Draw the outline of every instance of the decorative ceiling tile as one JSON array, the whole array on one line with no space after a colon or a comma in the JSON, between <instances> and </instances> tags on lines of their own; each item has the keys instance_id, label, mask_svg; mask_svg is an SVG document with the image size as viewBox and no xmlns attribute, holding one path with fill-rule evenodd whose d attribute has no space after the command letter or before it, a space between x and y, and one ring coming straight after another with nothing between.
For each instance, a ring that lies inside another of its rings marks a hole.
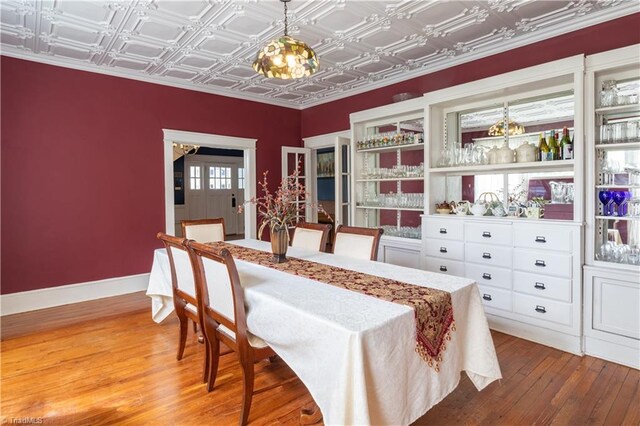
<instances>
[{"instance_id":1,"label":"decorative ceiling tile","mask_svg":"<svg viewBox=\"0 0 640 426\"><path fill-rule=\"evenodd\" d=\"M363 0L291 1L288 5L289 32L309 44L318 54L321 69L307 80L273 80L254 74L251 65L260 46L283 33L283 8L281 2L262 0L3 0L0 4L0 41L4 55L71 66L130 77L140 77L163 84L178 84L202 91L298 108L312 106L456 65L484 55L490 55L601 22L640 11L640 2L617 0L490 0L480 1Z\"/></svg>"}]
</instances>

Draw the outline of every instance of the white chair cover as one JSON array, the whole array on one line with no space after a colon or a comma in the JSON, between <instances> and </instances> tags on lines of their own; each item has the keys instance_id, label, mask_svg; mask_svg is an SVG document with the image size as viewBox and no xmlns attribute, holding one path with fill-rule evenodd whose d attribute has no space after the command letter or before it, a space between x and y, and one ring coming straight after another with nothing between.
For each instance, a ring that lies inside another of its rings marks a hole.
<instances>
[{"instance_id":1,"label":"white chair cover","mask_svg":"<svg viewBox=\"0 0 640 426\"><path fill-rule=\"evenodd\" d=\"M323 231L305 228L296 228L295 230L294 237L292 243L292 247L296 247L305 248L318 251L322 251L321 243L322 241Z\"/></svg>"},{"instance_id":2,"label":"white chair cover","mask_svg":"<svg viewBox=\"0 0 640 426\"><path fill-rule=\"evenodd\" d=\"M334 254L356 258L370 260L371 256L372 247L374 243L374 237L372 236L338 232L336 235L334 245Z\"/></svg>"},{"instance_id":3,"label":"white chair cover","mask_svg":"<svg viewBox=\"0 0 640 426\"><path fill-rule=\"evenodd\" d=\"M193 225L186 226L185 231L185 238L193 240L197 242L204 243L219 241L224 241L225 238L223 229L223 225L220 223L213 224Z\"/></svg>"}]
</instances>

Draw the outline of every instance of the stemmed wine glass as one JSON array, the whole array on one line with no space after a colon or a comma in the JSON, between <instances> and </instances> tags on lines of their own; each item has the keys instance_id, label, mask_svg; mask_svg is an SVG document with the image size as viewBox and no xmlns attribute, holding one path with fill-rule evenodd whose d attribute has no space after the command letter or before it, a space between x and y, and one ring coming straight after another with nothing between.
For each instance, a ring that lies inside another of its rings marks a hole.
<instances>
[{"instance_id":1,"label":"stemmed wine glass","mask_svg":"<svg viewBox=\"0 0 640 426\"><path fill-rule=\"evenodd\" d=\"M617 216L626 216L626 206L627 208L626 202L628 191L613 191L612 198L613 202L616 204L617 208L616 207ZM613 214L613 209L611 213Z\"/></svg>"},{"instance_id":2,"label":"stemmed wine glass","mask_svg":"<svg viewBox=\"0 0 640 426\"><path fill-rule=\"evenodd\" d=\"M613 195L612 191L606 190L601 190L598 195L600 200L603 205L602 211L604 216L609 216L613 214L611 207Z\"/></svg>"}]
</instances>

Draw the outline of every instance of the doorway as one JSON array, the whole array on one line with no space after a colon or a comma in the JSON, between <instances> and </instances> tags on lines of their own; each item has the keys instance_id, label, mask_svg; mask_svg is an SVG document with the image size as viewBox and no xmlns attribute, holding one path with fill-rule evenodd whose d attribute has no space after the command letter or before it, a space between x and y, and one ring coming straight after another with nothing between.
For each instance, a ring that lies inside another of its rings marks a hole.
<instances>
[{"instance_id":1,"label":"doorway","mask_svg":"<svg viewBox=\"0 0 640 426\"><path fill-rule=\"evenodd\" d=\"M211 208L212 215L218 203L231 205L235 202L236 206L245 200L256 197L256 139L251 139L209 134L163 129L164 137L165 195L165 232L171 235L176 235L182 214L185 218L192 215L183 209L183 214L174 208L174 200L177 183L181 183L184 190L192 184L187 180L194 176L193 183L194 187L200 187L203 195L204 213L208 215L207 208ZM214 148L225 150L239 150L243 153L241 159L217 161L205 158L191 175L186 167L181 174L174 171L173 143L196 145L201 149ZM250 203L246 207L243 215L235 214L229 217L230 224L234 223L234 227L230 231L244 230L244 238L256 238L256 206ZM205 187L214 187L205 195ZM214 199L219 196L226 197L223 201ZM204 214L201 209L194 214ZM226 168L231 169L228 177ZM229 212L236 210L228 208ZM228 162L231 166L224 166Z\"/></svg>"},{"instance_id":2,"label":"doorway","mask_svg":"<svg viewBox=\"0 0 640 426\"><path fill-rule=\"evenodd\" d=\"M174 161L174 174L183 171L184 180L182 186L183 195L176 189L175 201L176 205L176 235L180 236L179 220L191 220L220 217L224 219L227 239L244 238L244 217L236 211L238 206L244 203L245 174L243 154L242 150L227 150L208 148L200 148L195 155L189 154ZM180 189L180 184L175 186Z\"/></svg>"}]
</instances>

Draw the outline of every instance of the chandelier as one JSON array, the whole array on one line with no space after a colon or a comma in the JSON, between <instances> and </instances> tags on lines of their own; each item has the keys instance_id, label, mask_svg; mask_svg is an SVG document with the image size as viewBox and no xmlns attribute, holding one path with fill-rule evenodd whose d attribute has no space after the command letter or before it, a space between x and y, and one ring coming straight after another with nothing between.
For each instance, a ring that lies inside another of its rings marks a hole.
<instances>
[{"instance_id":1,"label":"chandelier","mask_svg":"<svg viewBox=\"0 0 640 426\"><path fill-rule=\"evenodd\" d=\"M500 120L488 129L488 136L505 136L505 127L504 120ZM525 133L525 127L511 120L508 120L508 135L517 135Z\"/></svg>"},{"instance_id":2,"label":"chandelier","mask_svg":"<svg viewBox=\"0 0 640 426\"><path fill-rule=\"evenodd\" d=\"M288 35L287 4L290 0L280 0L284 5L284 35L278 39L272 40L264 47L258 51L256 59L253 64L254 70L258 73L264 75L268 78L293 79L309 76L317 71L319 64L316 54L307 44Z\"/></svg>"},{"instance_id":3,"label":"chandelier","mask_svg":"<svg viewBox=\"0 0 640 426\"><path fill-rule=\"evenodd\" d=\"M195 155L200 147L201 146L188 144L176 143L174 141L173 146L174 153L180 156Z\"/></svg>"}]
</instances>

